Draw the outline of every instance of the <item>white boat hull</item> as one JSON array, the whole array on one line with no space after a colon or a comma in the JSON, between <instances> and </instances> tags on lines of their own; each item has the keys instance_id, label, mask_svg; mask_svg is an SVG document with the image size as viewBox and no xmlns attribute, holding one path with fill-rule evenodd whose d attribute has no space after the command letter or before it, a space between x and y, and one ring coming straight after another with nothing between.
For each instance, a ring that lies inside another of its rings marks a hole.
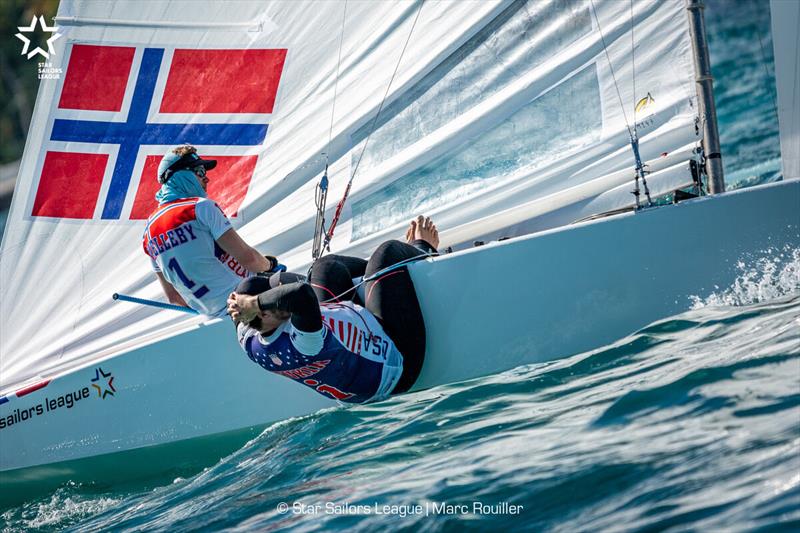
<instances>
[{"instance_id":1,"label":"white boat hull","mask_svg":"<svg viewBox=\"0 0 800 533\"><path fill-rule=\"evenodd\" d=\"M501 242L416 263L410 268L427 323L428 347L424 368L415 389L501 372L523 364L547 361L600 347L657 320L689 309L692 295L702 297L732 284L740 272L738 265L782 250L800 248L800 181L793 180L594 221ZM262 370L241 352L230 322L218 321L56 378L34 392L8 396L0 411L6 427L0 428L0 483L4 488L3 499L23 497L25 488L41 488L68 479L93 479L103 470L91 466L115 464L117 479L149 475L177 467L206 464L236 448L266 424L336 405L307 388Z\"/></svg>"}]
</instances>

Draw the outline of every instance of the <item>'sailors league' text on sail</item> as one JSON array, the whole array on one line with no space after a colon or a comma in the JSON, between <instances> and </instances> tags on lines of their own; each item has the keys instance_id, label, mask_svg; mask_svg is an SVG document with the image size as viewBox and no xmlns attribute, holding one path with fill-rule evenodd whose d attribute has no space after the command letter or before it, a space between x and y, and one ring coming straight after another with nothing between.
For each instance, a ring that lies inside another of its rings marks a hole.
<instances>
[{"instance_id":1,"label":"'sailors league' text on sail","mask_svg":"<svg viewBox=\"0 0 800 533\"><path fill-rule=\"evenodd\" d=\"M214 49L200 50L73 44L60 93L55 100L54 120L44 155L30 215L36 217L83 219L144 219L157 206L153 196L157 189L156 170L165 146L187 143L210 146L251 148L261 146L265 139L287 53L286 49ZM230 216L235 216L251 182L258 156L245 153L237 155L224 151L210 154L219 164L209 192ZM221 124L218 117L227 117Z\"/></svg>"}]
</instances>

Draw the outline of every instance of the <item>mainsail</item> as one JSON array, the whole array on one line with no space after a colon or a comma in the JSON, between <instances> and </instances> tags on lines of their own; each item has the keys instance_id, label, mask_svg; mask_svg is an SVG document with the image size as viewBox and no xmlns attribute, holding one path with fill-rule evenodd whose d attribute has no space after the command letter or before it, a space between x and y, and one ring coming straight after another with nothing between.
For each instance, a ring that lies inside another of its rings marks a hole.
<instances>
[{"instance_id":1,"label":"mainsail","mask_svg":"<svg viewBox=\"0 0 800 533\"><path fill-rule=\"evenodd\" d=\"M631 129L638 134L642 158L650 163L648 182L654 195L691 183L686 167L699 139L686 14L683 1L579 2L570 0L497 2L237 2L234 6L164 0L156 2L62 2L56 20L63 35L52 61L63 77L42 82L0 254L0 393L66 372L198 326L204 319L111 301L114 291L157 300L161 293L139 243L155 186L154 165L169 146L190 141L204 154L224 161L209 192L228 211L243 238L297 270L309 265L315 215L314 186L329 161L330 198L338 199L353 174L353 189L331 246L335 252L365 255L381 240L399 235L408 217L422 211L437 218L446 244L457 246L479 238L494 238L566 224L586 216L632 204L633 158L629 143Z\"/></svg>"},{"instance_id":2,"label":"mainsail","mask_svg":"<svg viewBox=\"0 0 800 533\"><path fill-rule=\"evenodd\" d=\"M770 5L775 57L775 75L776 79L782 162L783 179L800 178L800 56L798 52L800 48L800 3L772 0Z\"/></svg>"}]
</instances>

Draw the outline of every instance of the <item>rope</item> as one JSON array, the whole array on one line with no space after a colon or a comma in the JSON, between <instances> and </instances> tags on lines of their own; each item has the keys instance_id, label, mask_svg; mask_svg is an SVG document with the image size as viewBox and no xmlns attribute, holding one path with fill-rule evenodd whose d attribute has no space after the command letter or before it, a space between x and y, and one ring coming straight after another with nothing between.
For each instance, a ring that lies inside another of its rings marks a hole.
<instances>
[{"instance_id":1,"label":"rope","mask_svg":"<svg viewBox=\"0 0 800 533\"><path fill-rule=\"evenodd\" d=\"M369 290L365 297L365 303L370 300L369 299L377 283L384 279L395 275L400 274L400 272L399 271L395 271L383 275L374 282L376 283L372 285Z\"/></svg>"},{"instance_id":2,"label":"rope","mask_svg":"<svg viewBox=\"0 0 800 533\"><path fill-rule=\"evenodd\" d=\"M322 304L336 302L349 293L356 290L360 286L368 282L376 279L388 273L398 269L410 263L426 257L433 257L433 254L423 253L398 262L388 266L376 272L369 276L364 276L360 282L340 294L331 297L321 302ZM332 291L324 287L320 286L319 287L332 294ZM313 287L318 285L312 284Z\"/></svg>"},{"instance_id":3,"label":"rope","mask_svg":"<svg viewBox=\"0 0 800 533\"><path fill-rule=\"evenodd\" d=\"M343 196L338 205L330 226L325 236L323 249L329 249L329 244L334 234L335 229L341 216L342 210L351 190L352 183L356 174L380 115L407 48L424 4L424 0L422 0L419 5L416 15L390 80L373 121L361 151L348 182Z\"/></svg>"}]
</instances>

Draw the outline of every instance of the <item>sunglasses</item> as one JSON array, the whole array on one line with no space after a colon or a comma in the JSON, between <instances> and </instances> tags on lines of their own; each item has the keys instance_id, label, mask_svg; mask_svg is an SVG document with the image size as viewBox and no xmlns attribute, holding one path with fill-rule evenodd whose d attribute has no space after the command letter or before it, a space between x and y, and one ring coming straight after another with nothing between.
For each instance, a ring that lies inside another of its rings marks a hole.
<instances>
[{"instance_id":1,"label":"sunglasses","mask_svg":"<svg viewBox=\"0 0 800 533\"><path fill-rule=\"evenodd\" d=\"M201 178L205 178L206 176L206 170L203 166L199 166L192 169L195 174L199 177Z\"/></svg>"}]
</instances>

